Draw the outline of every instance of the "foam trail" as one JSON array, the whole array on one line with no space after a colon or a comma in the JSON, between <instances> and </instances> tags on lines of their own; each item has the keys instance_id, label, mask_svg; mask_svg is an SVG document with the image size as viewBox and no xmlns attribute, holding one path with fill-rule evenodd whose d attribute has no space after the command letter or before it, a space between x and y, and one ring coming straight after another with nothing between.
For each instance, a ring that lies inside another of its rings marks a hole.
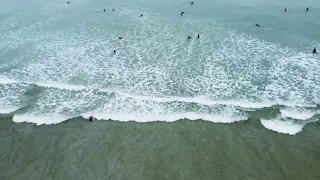
<instances>
[{"instance_id":1,"label":"foam trail","mask_svg":"<svg viewBox=\"0 0 320 180\"><path fill-rule=\"evenodd\" d=\"M18 83L18 81L13 79L11 79L5 76L0 75L0 84L11 84Z\"/></svg>"},{"instance_id":2,"label":"foam trail","mask_svg":"<svg viewBox=\"0 0 320 180\"><path fill-rule=\"evenodd\" d=\"M291 121L288 120L284 121L279 118L275 118L277 119L264 120L266 119L261 119L261 123L264 127L268 129L276 132L285 134L294 135L302 131L304 125L295 123Z\"/></svg>"},{"instance_id":3,"label":"foam trail","mask_svg":"<svg viewBox=\"0 0 320 180\"><path fill-rule=\"evenodd\" d=\"M261 109L260 108L270 107L277 104L272 103L268 103L252 102L244 100L240 101L230 100L212 100L204 96L192 97L159 97L141 96L137 96L124 93L118 92L120 94L127 97L130 97L137 100L147 100L159 102L169 102L178 101L183 102L194 103L211 106L216 105L229 105L247 108Z\"/></svg>"},{"instance_id":4,"label":"foam trail","mask_svg":"<svg viewBox=\"0 0 320 180\"><path fill-rule=\"evenodd\" d=\"M67 84L52 82L48 82L44 83L33 83L39 86L47 87L52 88L62 89L67 90L73 90L77 91L85 89L88 89L84 86L80 85L75 85Z\"/></svg>"},{"instance_id":5,"label":"foam trail","mask_svg":"<svg viewBox=\"0 0 320 180\"><path fill-rule=\"evenodd\" d=\"M217 123L232 123L238 121L245 120L248 118L243 116L237 117L226 116L220 115L210 115L193 113L175 114L162 114L164 115L157 114L159 115L153 114L136 114L132 113L124 114L108 114L100 112L92 112L90 113L86 113L82 114L82 118L87 118L91 115L93 115L96 119L101 120L116 120L125 122L129 121L142 122L152 122L156 121L173 122L181 119L198 120L200 119Z\"/></svg>"},{"instance_id":6,"label":"foam trail","mask_svg":"<svg viewBox=\"0 0 320 180\"><path fill-rule=\"evenodd\" d=\"M63 115L55 114L43 114L39 115L31 114L18 114L13 116L13 122L20 123L24 122L33 123L37 125L41 125L46 124L46 125L53 124L57 124L62 122L72 117L67 117Z\"/></svg>"},{"instance_id":7,"label":"foam trail","mask_svg":"<svg viewBox=\"0 0 320 180\"><path fill-rule=\"evenodd\" d=\"M213 100L208 97L204 96L190 97L164 97L146 96L142 96L130 94L123 92L115 90L115 92L123 96L132 98L138 100L146 100L158 102L171 102L178 101L182 102L195 103L203 105L211 106L218 105L228 105L235 106L243 108L258 109L269 107L276 105L283 105L291 107L316 107L316 105L310 104L305 104L290 102L253 102L246 100ZM10 84L15 83L34 84L43 87L55 88L64 90L79 91L85 89L90 89L94 90L94 88L88 87L81 85L76 85L54 82L22 82L9 78L5 76L0 76L0 84ZM106 89L96 89L98 90L108 92L113 91Z\"/></svg>"},{"instance_id":8,"label":"foam trail","mask_svg":"<svg viewBox=\"0 0 320 180\"><path fill-rule=\"evenodd\" d=\"M0 110L0 114L8 114L16 111L21 108L17 107L9 107L3 106L5 107L1 107Z\"/></svg>"},{"instance_id":9,"label":"foam trail","mask_svg":"<svg viewBox=\"0 0 320 180\"><path fill-rule=\"evenodd\" d=\"M283 118L287 118L286 117L294 119L303 120L307 120L311 118L317 114L318 113L320 112L307 110L303 109L291 108L282 108L284 109L280 109L281 114Z\"/></svg>"}]
</instances>

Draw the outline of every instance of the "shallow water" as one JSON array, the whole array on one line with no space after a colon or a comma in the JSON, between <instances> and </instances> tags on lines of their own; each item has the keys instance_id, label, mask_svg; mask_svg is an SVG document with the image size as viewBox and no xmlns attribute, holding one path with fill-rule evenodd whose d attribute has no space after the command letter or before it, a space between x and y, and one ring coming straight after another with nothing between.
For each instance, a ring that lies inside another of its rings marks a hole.
<instances>
[{"instance_id":1,"label":"shallow water","mask_svg":"<svg viewBox=\"0 0 320 180\"><path fill-rule=\"evenodd\" d=\"M99 121L89 122L80 118L71 120L52 126L37 126L32 124L18 123L13 123L10 117L1 117L0 126L0 178L4 180L69 179L129 179L133 180L150 179L155 180L168 179L195 180L211 179L268 180L276 179L287 180L299 180L303 179L316 180L320 178L319 168L320 148L319 124L311 123L305 126L304 131L295 136L287 136L267 130L256 120L252 119L227 125L201 121L182 120L171 123L158 122L148 123L138 123L130 122L126 123L114 121Z\"/></svg>"}]
</instances>

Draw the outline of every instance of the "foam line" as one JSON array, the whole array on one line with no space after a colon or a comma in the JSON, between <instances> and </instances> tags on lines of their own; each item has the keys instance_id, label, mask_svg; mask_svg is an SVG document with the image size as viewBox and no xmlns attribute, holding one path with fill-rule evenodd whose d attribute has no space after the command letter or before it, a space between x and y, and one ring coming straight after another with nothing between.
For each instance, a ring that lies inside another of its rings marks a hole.
<instances>
[{"instance_id":1,"label":"foam line","mask_svg":"<svg viewBox=\"0 0 320 180\"><path fill-rule=\"evenodd\" d=\"M314 116L320 112L316 111L313 111L304 109L292 108L281 108L280 111L283 118L287 118L286 117L299 120L306 120L310 119Z\"/></svg>"},{"instance_id":2,"label":"foam line","mask_svg":"<svg viewBox=\"0 0 320 180\"><path fill-rule=\"evenodd\" d=\"M41 114L37 115L33 114L17 114L13 116L13 122L20 123L24 122L33 123L37 125L42 125L57 124L62 122L70 118L72 118L63 115L53 114Z\"/></svg>"},{"instance_id":3,"label":"foam line","mask_svg":"<svg viewBox=\"0 0 320 180\"><path fill-rule=\"evenodd\" d=\"M6 106L0 108L0 114L8 114L16 111L21 108L17 107L4 107Z\"/></svg>"},{"instance_id":4,"label":"foam line","mask_svg":"<svg viewBox=\"0 0 320 180\"><path fill-rule=\"evenodd\" d=\"M82 117L87 119L89 116L93 115L96 119L101 120L116 120L125 122L129 121L142 122L152 122L156 121L173 122L182 119L196 120L200 120L200 119L217 123L232 123L238 121L245 120L248 118L243 116L241 117L234 117L219 115L199 114L195 113L173 114L166 114L162 115L158 114L139 114L135 113L121 114L108 114L101 112L89 112L87 113L82 114Z\"/></svg>"},{"instance_id":5,"label":"foam line","mask_svg":"<svg viewBox=\"0 0 320 180\"><path fill-rule=\"evenodd\" d=\"M87 89L87 87L80 85L73 85L60 83L52 82L47 82L45 83L33 83L36 84L38 86L53 88L61 89L65 90L78 91L80 90Z\"/></svg>"},{"instance_id":6,"label":"foam line","mask_svg":"<svg viewBox=\"0 0 320 180\"><path fill-rule=\"evenodd\" d=\"M18 81L7 77L5 76L0 75L0 84L11 84L18 83Z\"/></svg>"},{"instance_id":7,"label":"foam line","mask_svg":"<svg viewBox=\"0 0 320 180\"><path fill-rule=\"evenodd\" d=\"M38 86L66 90L74 91L78 91L86 89L97 90L110 93L114 92L120 95L138 100L145 100L165 103L166 102L175 102L175 101L191 103L196 103L202 105L212 106L219 105L226 105L235 106L243 108L259 109L263 108L270 107L277 105L282 105L290 107L316 107L316 104L304 104L291 102L287 102L279 101L278 103L274 102L251 102L247 100L212 100L206 96L188 97L170 97L162 96L164 97L150 96L145 96L130 94L118 90L98 89L92 88L81 85L76 85L54 82L23 82L12 79L5 76L0 76L0 84L22 83L27 84L34 84Z\"/></svg>"},{"instance_id":8,"label":"foam line","mask_svg":"<svg viewBox=\"0 0 320 180\"><path fill-rule=\"evenodd\" d=\"M183 102L194 103L211 106L216 105L228 105L241 107L246 108L251 108L258 109L268 107L270 107L277 104L267 103L256 103L244 100L243 101L227 100L211 100L205 96L191 97L159 97L141 96L137 96L119 92L119 94L139 100L147 100L159 102L171 102L178 101Z\"/></svg>"},{"instance_id":9,"label":"foam line","mask_svg":"<svg viewBox=\"0 0 320 180\"><path fill-rule=\"evenodd\" d=\"M267 119L261 119L261 124L266 128L273 131L284 134L294 135L302 131L304 125L295 123L291 121L287 120L285 120L278 118L273 119L265 120Z\"/></svg>"}]
</instances>

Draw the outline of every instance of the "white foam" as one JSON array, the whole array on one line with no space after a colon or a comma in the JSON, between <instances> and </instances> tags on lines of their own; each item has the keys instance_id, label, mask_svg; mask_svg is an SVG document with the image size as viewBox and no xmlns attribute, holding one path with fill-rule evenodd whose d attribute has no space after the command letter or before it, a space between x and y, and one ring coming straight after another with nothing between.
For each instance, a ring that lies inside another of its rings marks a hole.
<instances>
[{"instance_id":1,"label":"white foam","mask_svg":"<svg viewBox=\"0 0 320 180\"><path fill-rule=\"evenodd\" d=\"M77 90L75 91L79 90L86 89L86 87L81 85L76 85L66 84L54 82L48 82L44 83L33 83L39 86L47 87L51 88L55 88L67 90Z\"/></svg>"},{"instance_id":2,"label":"white foam","mask_svg":"<svg viewBox=\"0 0 320 180\"><path fill-rule=\"evenodd\" d=\"M282 108L284 109L280 109L281 115L284 118L288 117L294 119L303 120L307 120L311 118L318 113L317 111L313 111L304 109L292 108Z\"/></svg>"},{"instance_id":3,"label":"white foam","mask_svg":"<svg viewBox=\"0 0 320 180\"><path fill-rule=\"evenodd\" d=\"M0 84L11 84L18 83L18 81L7 77L5 76L0 75Z\"/></svg>"},{"instance_id":4,"label":"white foam","mask_svg":"<svg viewBox=\"0 0 320 180\"><path fill-rule=\"evenodd\" d=\"M276 132L285 134L294 135L302 131L304 125L295 123L291 121L287 120L283 120L279 118L275 118L277 119L273 119L267 120L261 119L261 123L264 127L268 129Z\"/></svg>"},{"instance_id":5,"label":"white foam","mask_svg":"<svg viewBox=\"0 0 320 180\"><path fill-rule=\"evenodd\" d=\"M63 115L55 114L36 114L38 115L30 114L17 114L13 116L13 122L19 123L24 122L33 123L37 125L41 125L46 124L46 125L51 124L57 124L62 122L70 118Z\"/></svg>"},{"instance_id":6,"label":"white foam","mask_svg":"<svg viewBox=\"0 0 320 180\"><path fill-rule=\"evenodd\" d=\"M0 114L7 114L15 111L19 109L19 107L1 107L0 110Z\"/></svg>"},{"instance_id":7,"label":"white foam","mask_svg":"<svg viewBox=\"0 0 320 180\"><path fill-rule=\"evenodd\" d=\"M195 113L173 114L136 114L132 113L124 114L108 114L101 112L88 112L88 113L81 114L83 118L87 118L92 115L93 116L97 119L100 120L110 120L108 119L126 122L128 121L143 122L152 122L156 121L173 122L181 119L198 120L204 120L213 122L218 123L232 123L238 121L245 120L248 118L243 116L235 117L234 117L219 115L199 114Z\"/></svg>"},{"instance_id":8,"label":"white foam","mask_svg":"<svg viewBox=\"0 0 320 180\"><path fill-rule=\"evenodd\" d=\"M244 100L239 101L233 100L212 100L207 97L203 96L193 97L158 97L142 96L127 94L128 93L117 92L120 94L124 96L139 100L147 100L159 102L171 102L176 101L194 103L211 106L216 105L227 105L236 106L244 108L250 108L257 109L274 106L276 104L270 103L256 102L252 102Z\"/></svg>"}]
</instances>

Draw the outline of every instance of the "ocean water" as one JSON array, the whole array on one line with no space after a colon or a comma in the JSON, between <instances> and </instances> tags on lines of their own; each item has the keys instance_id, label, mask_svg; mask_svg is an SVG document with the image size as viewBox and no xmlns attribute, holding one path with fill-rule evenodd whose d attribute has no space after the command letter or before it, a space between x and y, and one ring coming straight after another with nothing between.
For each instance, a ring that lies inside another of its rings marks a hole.
<instances>
[{"instance_id":1,"label":"ocean water","mask_svg":"<svg viewBox=\"0 0 320 180\"><path fill-rule=\"evenodd\" d=\"M230 0L221 2L215 1L195 1L193 6L186 0L170 1L131 1L121 0L116 2L96 0L71 1L70 5L63 1L45 1L33 0L29 2L2 0L0 10L0 114L12 113L14 122L29 122L37 124L55 124L80 116L85 118L92 115L98 119L109 120L146 122L155 121L175 121L180 119L203 120L222 123L230 123L254 117L258 117L264 127L274 131L293 135L301 131L306 122L318 121L320 97L320 66L319 55L310 53L314 47L320 49L320 5L316 0L298 1L247 1L241 2ZM123 40L118 40L119 35L123 36ZM309 12L304 11L306 7L310 8ZM288 8L288 12L284 12L284 8ZM179 16L183 10L185 15ZM200 39L195 37L200 33ZM257 23L262 26L256 28Z\"/></svg>"},{"instance_id":2,"label":"ocean water","mask_svg":"<svg viewBox=\"0 0 320 180\"><path fill-rule=\"evenodd\" d=\"M99 0L71 0L70 4L61 0L1 0L0 5L0 180L84 179L180 180L231 179L255 180L259 179L320 180L319 168L320 140L319 128L320 106L320 54L312 54L312 48L320 49L320 3L316 0L281 0L246 0L242 1L230 0L220 1L203 0L195 1L193 6L187 0L132 0L105 1ZM88 122L87 118L91 115L100 121ZM118 36L124 37L119 41Z\"/></svg>"}]
</instances>

